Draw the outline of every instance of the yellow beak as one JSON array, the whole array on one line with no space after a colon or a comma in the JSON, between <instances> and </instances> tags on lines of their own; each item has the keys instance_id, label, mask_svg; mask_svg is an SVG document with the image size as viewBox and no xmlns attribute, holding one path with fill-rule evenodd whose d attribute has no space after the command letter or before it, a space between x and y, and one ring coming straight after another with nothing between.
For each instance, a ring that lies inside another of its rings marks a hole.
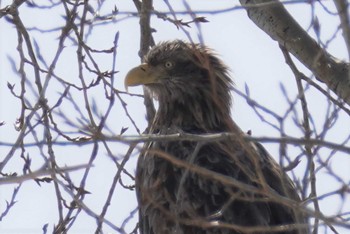
<instances>
[{"instance_id":1,"label":"yellow beak","mask_svg":"<svg viewBox=\"0 0 350 234\"><path fill-rule=\"evenodd\" d=\"M135 86L145 84L155 83L157 77L154 71L154 69L150 69L149 65L147 64L142 64L132 69L127 73L124 83L126 89L130 86Z\"/></svg>"}]
</instances>

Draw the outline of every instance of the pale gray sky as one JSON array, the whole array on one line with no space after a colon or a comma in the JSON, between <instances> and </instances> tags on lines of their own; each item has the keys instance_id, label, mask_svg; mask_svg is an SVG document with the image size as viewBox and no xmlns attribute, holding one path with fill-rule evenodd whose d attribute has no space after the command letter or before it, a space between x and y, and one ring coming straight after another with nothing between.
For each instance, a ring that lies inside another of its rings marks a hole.
<instances>
[{"instance_id":1,"label":"pale gray sky","mask_svg":"<svg viewBox=\"0 0 350 234\"><path fill-rule=\"evenodd\" d=\"M286 64L277 43L273 41L250 20L244 10L237 10L220 14L198 14L205 17L210 22L201 24L202 37L207 45L215 50L232 70L232 76L238 89L244 92L245 83L249 86L251 96L261 104L280 114L286 111L288 104L282 94L280 84L284 84L291 99L296 97L296 84L292 73ZM51 184L43 184L39 187L32 181L24 182L16 199L18 202L0 224L0 233L41 233L42 226L48 222L49 234L58 219L54 189ZM19 102L10 93L6 83L16 84L15 90L19 91L20 79L12 70L8 57L13 58L18 68L19 59L16 51L17 35L13 26L2 18L0 24L0 121L5 121L5 126L0 127L0 142L13 143L18 134L13 125L20 112ZM120 32L116 65L117 70L115 88L123 90L123 79L129 69L140 63L138 53L140 36L138 18L129 17L115 23L95 27L87 41L90 46L97 49L108 49L112 47L115 33ZM107 196L116 168L110 159L102 150L98 155L88 181L87 189L92 193L86 196L85 203L97 213L101 212L102 206ZM233 93L234 97L233 117L243 131L252 130L254 136L279 136L278 132L261 122L245 101ZM37 10L21 6L20 14L26 26L47 29L62 25L63 21L60 15L62 7L49 11ZM135 194L118 186L106 218L119 225L136 206ZM75 147L56 147L56 158L63 165L74 165L87 163L93 146ZM56 69L56 74L74 83L79 83L77 76L76 48L66 43L67 48ZM188 39L183 31L156 17L152 17L152 27L158 31L153 34L155 41L178 39ZM36 40L41 47L41 51L46 61L51 62L57 47L57 36L59 32L48 33L32 32L32 39ZM119 101L117 99L107 126L117 134L122 127L130 127L125 134L134 135L136 131L125 115ZM325 41L329 40L339 25L338 17L325 14L317 4L316 10L321 26L321 38ZM145 109L141 98L122 95L128 104L127 108L142 132L145 127ZM308 91L307 96L310 109L316 124L322 123L326 107L324 98L314 91ZM205 10L222 9L238 5L236 1L227 0L213 1L206 0L198 1L187 1L193 10ZM311 7L306 4L292 4L287 7L302 26L307 29L311 21ZM83 213L69 233L93 233L96 225L93 219ZM350 159L346 155L339 153L332 163L337 173L349 181L350 175L349 168ZM338 142L344 139L348 131L349 123L345 116L340 116L341 121L330 133L328 140ZM339 204L339 197L332 197L321 201L323 213L330 215L337 211L342 206L350 209L349 200L344 204ZM99 14L109 13L115 4L121 12L128 11L136 11L131 1L107 1ZM329 51L338 59L347 59L347 53L339 32L337 37L329 46ZM108 105L104 97L104 91L102 87L88 94L96 101L99 113L104 113ZM320 195L340 186L322 173L318 182ZM2 185L0 189L0 212L4 210L5 201L10 199L14 185ZM57 92L62 92L62 87L53 80L48 91L48 101L54 103L59 96ZM23 162L17 154L5 170L21 173ZM33 147L28 152L33 159L32 166L34 170L42 165L40 151ZM112 56L101 56L97 59L102 70L112 70ZM80 116L68 103L62 111L77 123ZM120 143L109 144L117 156L123 156L128 148ZM302 133L289 121L285 128L288 135L302 137ZM193 24L191 28L186 28L194 41L198 42L198 28ZM169 11L164 2L156 0L154 4L157 11ZM278 144L264 144L272 155L278 155ZM169 1L175 10L185 10L183 1ZM75 101L83 106L83 100L80 92L72 91ZM132 172L135 168L136 154L126 165ZM9 152L9 147L5 147L0 145L0 159ZM71 173L72 179L78 183L81 178L81 172ZM178 19L191 20L188 15L178 15ZM134 93L141 93L142 89L138 87L129 90ZM0 1L2 8L12 1ZM136 220L134 217L134 221L126 230L131 231ZM300 69L310 76L310 73L299 64ZM105 225L105 233L112 229ZM324 2L333 10L332 4ZM300 168L306 164L302 160ZM126 14L117 18L125 18ZM96 77L91 74L91 80ZM340 233L350 233L348 230ZM35 96L28 96L35 100ZM315 34L310 29L311 35ZM32 76L28 71L28 76Z\"/></svg>"}]
</instances>

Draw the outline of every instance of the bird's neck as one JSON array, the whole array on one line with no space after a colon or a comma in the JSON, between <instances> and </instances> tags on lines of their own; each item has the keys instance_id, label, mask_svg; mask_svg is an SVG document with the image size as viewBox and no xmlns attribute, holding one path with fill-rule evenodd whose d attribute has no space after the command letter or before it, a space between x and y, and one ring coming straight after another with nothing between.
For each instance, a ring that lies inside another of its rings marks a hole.
<instances>
[{"instance_id":1,"label":"bird's neck","mask_svg":"<svg viewBox=\"0 0 350 234\"><path fill-rule=\"evenodd\" d=\"M156 128L158 127L173 129L180 129L185 132L200 133L216 132L229 131L232 127L233 123L230 114L228 103L212 102L214 101L208 102L208 100L194 100L190 98L185 98L182 100L175 101L161 100L160 101L155 121Z\"/></svg>"}]
</instances>

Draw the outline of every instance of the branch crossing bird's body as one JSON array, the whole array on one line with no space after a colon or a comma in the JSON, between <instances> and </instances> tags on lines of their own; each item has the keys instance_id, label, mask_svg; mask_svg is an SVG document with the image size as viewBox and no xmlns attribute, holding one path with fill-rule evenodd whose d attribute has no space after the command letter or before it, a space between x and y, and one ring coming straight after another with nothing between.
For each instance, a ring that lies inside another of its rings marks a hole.
<instances>
[{"instance_id":1,"label":"branch crossing bird's body","mask_svg":"<svg viewBox=\"0 0 350 234\"><path fill-rule=\"evenodd\" d=\"M231 82L226 66L205 46L176 41L162 43L152 48L145 59L145 63L131 70L126 77L125 84L131 86L143 84L152 92L159 102L159 107L149 133L165 135L176 133L187 133L198 134L228 132L234 133L235 137L219 141L198 142L194 141L162 141L146 144L138 162L136 174L136 184L139 207L139 224L140 234L159 234L174 233L178 234L237 233L275 233L302 234L307 233L306 222L298 205L300 201L291 181L260 144L247 142L242 132L230 117L231 98L230 93Z\"/></svg>"}]
</instances>

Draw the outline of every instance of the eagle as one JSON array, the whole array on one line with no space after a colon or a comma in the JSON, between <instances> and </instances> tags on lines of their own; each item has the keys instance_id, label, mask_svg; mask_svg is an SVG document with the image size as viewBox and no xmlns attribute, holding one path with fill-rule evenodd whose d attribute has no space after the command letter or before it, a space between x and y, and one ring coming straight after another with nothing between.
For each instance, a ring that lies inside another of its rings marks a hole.
<instances>
[{"instance_id":1,"label":"eagle","mask_svg":"<svg viewBox=\"0 0 350 234\"><path fill-rule=\"evenodd\" d=\"M221 60L214 51L204 45L175 40L162 42L151 48L145 57L142 64L130 70L125 77L125 87L144 85L158 102L157 110L148 133L163 136L174 134L181 137L168 140L156 140L145 144L138 160L136 171L136 191L139 207L139 232L143 234L210 234L259 233L308 234L307 222L301 201L291 180L260 143L248 141L246 135L236 124L231 117L231 92L233 84L228 67ZM210 134L230 133L225 137L210 141ZM209 136L207 140L199 140L194 136Z\"/></svg>"}]
</instances>

